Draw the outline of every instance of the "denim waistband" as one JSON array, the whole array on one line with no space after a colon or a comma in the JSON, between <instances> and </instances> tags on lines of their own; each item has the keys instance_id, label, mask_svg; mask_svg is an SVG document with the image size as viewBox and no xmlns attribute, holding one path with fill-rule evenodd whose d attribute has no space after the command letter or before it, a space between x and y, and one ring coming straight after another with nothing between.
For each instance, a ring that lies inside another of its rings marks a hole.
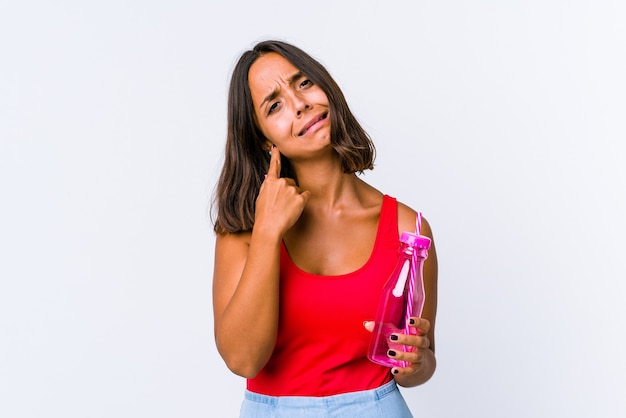
<instances>
[{"instance_id":1,"label":"denim waistband","mask_svg":"<svg viewBox=\"0 0 626 418\"><path fill-rule=\"evenodd\" d=\"M245 390L245 398L250 401L268 404L274 406L295 407L305 404L310 406L315 405L322 407L326 407L339 404L347 404L379 400L398 390L395 380L391 381L375 389L346 393L335 395L318 397L308 396L273 396L265 395Z\"/></svg>"}]
</instances>

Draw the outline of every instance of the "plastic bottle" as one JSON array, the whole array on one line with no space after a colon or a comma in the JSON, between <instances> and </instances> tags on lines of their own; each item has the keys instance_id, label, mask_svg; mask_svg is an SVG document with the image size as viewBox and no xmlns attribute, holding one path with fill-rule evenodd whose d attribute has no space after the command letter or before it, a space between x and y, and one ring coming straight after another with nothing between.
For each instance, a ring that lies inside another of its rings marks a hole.
<instances>
[{"instance_id":1,"label":"plastic bottle","mask_svg":"<svg viewBox=\"0 0 626 418\"><path fill-rule=\"evenodd\" d=\"M368 352L368 358L375 363L390 367L407 367L407 362L390 358L387 353L389 349L397 351L408 351L409 347L390 341L391 333L415 334L415 329L409 326L409 318L413 316L421 317L424 301L423 268L424 261L427 257L431 242L429 238L415 233L403 232L400 241L399 259L392 273L383 288Z\"/></svg>"}]
</instances>

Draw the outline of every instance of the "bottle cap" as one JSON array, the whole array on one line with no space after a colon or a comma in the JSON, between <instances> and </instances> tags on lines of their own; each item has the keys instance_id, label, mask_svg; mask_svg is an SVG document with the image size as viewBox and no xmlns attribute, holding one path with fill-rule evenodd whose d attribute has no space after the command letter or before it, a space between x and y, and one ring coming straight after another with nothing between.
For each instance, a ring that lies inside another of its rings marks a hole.
<instances>
[{"instance_id":1,"label":"bottle cap","mask_svg":"<svg viewBox=\"0 0 626 418\"><path fill-rule=\"evenodd\" d=\"M403 232L400 238L400 241L412 247L416 248L425 249L429 249L432 241L428 237L408 232Z\"/></svg>"}]
</instances>

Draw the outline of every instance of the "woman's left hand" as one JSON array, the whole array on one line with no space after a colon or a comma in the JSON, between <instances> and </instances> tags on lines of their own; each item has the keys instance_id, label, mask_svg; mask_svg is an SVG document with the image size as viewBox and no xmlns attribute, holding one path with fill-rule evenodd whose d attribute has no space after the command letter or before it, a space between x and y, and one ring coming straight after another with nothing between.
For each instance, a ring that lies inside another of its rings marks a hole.
<instances>
[{"instance_id":1,"label":"woman's left hand","mask_svg":"<svg viewBox=\"0 0 626 418\"><path fill-rule=\"evenodd\" d=\"M404 361L408 363L407 367L393 367L390 372L395 376L407 376L415 374L419 372L427 355L426 350L430 351L430 341L427 335L430 329L430 322L424 318L410 317L411 334L407 334L399 332L391 334L388 342L390 348L387 353L389 357L397 360ZM374 321L369 321L364 323L365 328L371 332L374 327Z\"/></svg>"},{"instance_id":2,"label":"woman's left hand","mask_svg":"<svg viewBox=\"0 0 626 418\"><path fill-rule=\"evenodd\" d=\"M424 318L410 317L411 334L397 333L390 334L390 343L393 345L387 353L389 357L397 360L404 361L408 363L407 367L394 367L390 370L394 376L405 376L412 375L420 371L422 364L426 356L425 350L430 350L430 341L427 335L430 329L430 322ZM402 349L401 345L409 348L407 349ZM392 349L396 347L400 349Z\"/></svg>"}]
</instances>

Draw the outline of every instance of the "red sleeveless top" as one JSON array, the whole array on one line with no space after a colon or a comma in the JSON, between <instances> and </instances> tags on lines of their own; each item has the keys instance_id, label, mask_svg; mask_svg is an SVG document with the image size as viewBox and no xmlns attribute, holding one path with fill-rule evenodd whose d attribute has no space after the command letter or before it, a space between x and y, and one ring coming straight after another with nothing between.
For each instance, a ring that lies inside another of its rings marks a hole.
<instances>
[{"instance_id":1,"label":"red sleeveless top","mask_svg":"<svg viewBox=\"0 0 626 418\"><path fill-rule=\"evenodd\" d=\"M272 396L326 396L350 392L373 389L391 381L390 368L371 363L366 356L371 334L363 326L364 320L374 320L382 288L395 266L398 256L399 242L396 199L384 195L374 247L367 263L354 272L336 276L322 276L308 273L298 268L291 259L283 242L280 257L280 315L277 342L271 358L255 378L246 380L249 391Z\"/></svg>"}]
</instances>

